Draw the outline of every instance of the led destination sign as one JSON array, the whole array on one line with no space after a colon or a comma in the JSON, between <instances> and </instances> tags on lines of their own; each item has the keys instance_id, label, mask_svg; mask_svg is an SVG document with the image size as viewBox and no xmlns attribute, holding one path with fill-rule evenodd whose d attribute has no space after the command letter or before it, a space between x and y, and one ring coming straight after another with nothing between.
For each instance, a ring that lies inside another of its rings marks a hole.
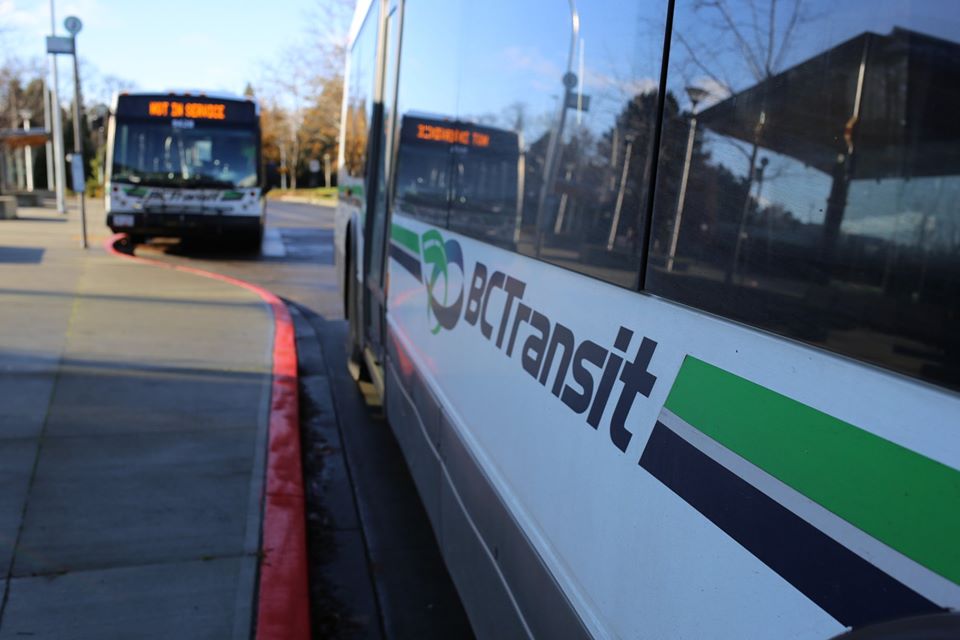
<instances>
[{"instance_id":1,"label":"led destination sign","mask_svg":"<svg viewBox=\"0 0 960 640\"><path fill-rule=\"evenodd\" d=\"M449 143L450 144L458 144L467 146L488 147L490 143L490 135L477 131L473 131L429 124L419 123L417 126L417 132L416 136L418 139Z\"/></svg>"},{"instance_id":2,"label":"led destination sign","mask_svg":"<svg viewBox=\"0 0 960 640\"><path fill-rule=\"evenodd\" d=\"M120 119L135 119L145 121L171 120L175 127L192 121L211 125L257 125L259 118L256 103L250 100L207 97L202 95L150 94L122 94L118 97L115 114Z\"/></svg>"},{"instance_id":3,"label":"led destination sign","mask_svg":"<svg viewBox=\"0 0 960 640\"><path fill-rule=\"evenodd\" d=\"M185 118L196 119L221 120L226 119L226 105L222 103L207 103L170 101L165 100L161 101L149 101L148 112L150 116L155 117Z\"/></svg>"},{"instance_id":4,"label":"led destination sign","mask_svg":"<svg viewBox=\"0 0 960 640\"><path fill-rule=\"evenodd\" d=\"M421 148L450 149L455 147L472 149L485 154L503 154L518 155L520 150L519 138L517 132L451 119L422 117L415 115L405 115L401 125L401 143L415 145Z\"/></svg>"}]
</instances>

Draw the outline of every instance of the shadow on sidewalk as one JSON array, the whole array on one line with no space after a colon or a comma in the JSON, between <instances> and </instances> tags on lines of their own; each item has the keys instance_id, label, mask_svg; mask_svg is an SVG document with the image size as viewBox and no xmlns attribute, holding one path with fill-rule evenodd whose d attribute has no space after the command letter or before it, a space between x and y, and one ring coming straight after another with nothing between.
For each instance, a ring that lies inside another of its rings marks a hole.
<instances>
[{"instance_id":1,"label":"shadow on sidewalk","mask_svg":"<svg viewBox=\"0 0 960 640\"><path fill-rule=\"evenodd\" d=\"M25 216L18 215L15 219L18 222L39 222L64 223L69 222L67 218L62 216L57 218L49 217Z\"/></svg>"},{"instance_id":2,"label":"shadow on sidewalk","mask_svg":"<svg viewBox=\"0 0 960 640\"><path fill-rule=\"evenodd\" d=\"M260 308L264 304L259 300L252 300L248 302L216 300L206 300L141 296L104 294L82 293L71 291L56 291L25 289L0 288L0 296L6 295L80 299L116 302L129 302L167 305L206 306L232 308ZM0 247L0 263L5 262L2 258L4 248Z\"/></svg>"},{"instance_id":3,"label":"shadow on sidewalk","mask_svg":"<svg viewBox=\"0 0 960 640\"><path fill-rule=\"evenodd\" d=\"M36 247L18 247L0 246L0 264L37 264L41 263L45 250L44 248Z\"/></svg>"},{"instance_id":4,"label":"shadow on sidewalk","mask_svg":"<svg viewBox=\"0 0 960 640\"><path fill-rule=\"evenodd\" d=\"M301 437L304 461L314 632L316 638L416 638L423 640L473 637L471 628L440 554L434 534L400 448L379 406L369 403L349 373L346 360L346 321L329 321L304 306L290 304L298 334L301 384Z\"/></svg>"}]
</instances>

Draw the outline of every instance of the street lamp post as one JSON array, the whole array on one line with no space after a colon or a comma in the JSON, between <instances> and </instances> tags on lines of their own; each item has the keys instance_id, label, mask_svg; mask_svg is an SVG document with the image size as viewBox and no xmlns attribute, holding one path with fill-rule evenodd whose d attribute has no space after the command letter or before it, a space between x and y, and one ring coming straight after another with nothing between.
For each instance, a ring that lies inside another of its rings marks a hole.
<instances>
[{"instance_id":1,"label":"street lamp post","mask_svg":"<svg viewBox=\"0 0 960 640\"><path fill-rule=\"evenodd\" d=\"M756 200L758 208L762 207L762 194L765 171L770 161L768 157L764 156L759 159L759 166L756 171L756 179L757 183ZM769 269L772 259L772 246L773 226L772 213L769 206L767 207L765 217L767 230L766 239L766 256L767 266Z\"/></svg>"},{"instance_id":2,"label":"street lamp post","mask_svg":"<svg viewBox=\"0 0 960 640\"><path fill-rule=\"evenodd\" d=\"M65 189L65 161L63 149L63 135L62 122L58 94L58 79L57 56L52 52L50 62L53 81L51 87L51 103L53 132L53 152L54 156L56 199L58 213L66 214ZM54 5L54 0L50 0L51 34L55 38L56 32Z\"/></svg>"},{"instance_id":3,"label":"street lamp post","mask_svg":"<svg viewBox=\"0 0 960 640\"><path fill-rule=\"evenodd\" d=\"M617 199L606 246L607 250L613 250L622 210L625 194L625 187L627 180L632 157L632 153L635 137L628 134L625 139L626 143L625 153Z\"/></svg>"},{"instance_id":4,"label":"street lamp post","mask_svg":"<svg viewBox=\"0 0 960 640\"><path fill-rule=\"evenodd\" d=\"M576 46L579 36L580 21L578 12L574 0L568 0L571 14L571 38L568 59L567 70L562 79L564 90L559 101L557 124L550 133L538 206L538 221L542 221L545 210L546 202L554 183L559 164L558 158L569 100L573 88L577 86L578 80L573 68ZM541 233L537 233L537 245L539 250Z\"/></svg>"},{"instance_id":5,"label":"street lamp post","mask_svg":"<svg viewBox=\"0 0 960 640\"><path fill-rule=\"evenodd\" d=\"M732 284L739 268L740 258L745 231L746 218L750 208L752 187L756 179L757 165L757 158L759 143L766 121L766 112L761 110L754 131L754 135L748 165L746 184L746 192L736 232L733 256L725 275L725 284Z\"/></svg>"},{"instance_id":6,"label":"street lamp post","mask_svg":"<svg viewBox=\"0 0 960 640\"><path fill-rule=\"evenodd\" d=\"M709 96L709 91L695 86L689 86L685 89L691 104L691 117L677 207L671 238L666 267L668 272L673 272L675 258L685 201L697 125L697 105Z\"/></svg>"},{"instance_id":7,"label":"street lamp post","mask_svg":"<svg viewBox=\"0 0 960 640\"><path fill-rule=\"evenodd\" d=\"M85 178L83 168L83 160L81 130L81 91L76 44L76 37L82 27L82 23L78 18L71 16L65 19L65 27L70 34L73 41L74 108L73 115L74 151L71 162L71 167L74 180L74 189L77 194L81 216L81 238L83 249L88 247L85 210ZM75 163L79 163L79 168Z\"/></svg>"}]
</instances>

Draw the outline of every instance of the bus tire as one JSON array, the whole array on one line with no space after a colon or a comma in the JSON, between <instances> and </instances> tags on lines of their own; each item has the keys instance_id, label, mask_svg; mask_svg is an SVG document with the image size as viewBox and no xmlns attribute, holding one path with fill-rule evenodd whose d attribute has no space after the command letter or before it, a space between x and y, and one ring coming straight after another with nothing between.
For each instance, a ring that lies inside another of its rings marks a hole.
<instances>
[{"instance_id":1,"label":"bus tire","mask_svg":"<svg viewBox=\"0 0 960 640\"><path fill-rule=\"evenodd\" d=\"M348 368L356 381L369 380L362 356L361 331L361 323L359 311L359 301L355 276L356 268L354 251L351 242L352 233L348 231L347 247L346 271L344 275L345 287L345 309L348 326L348 332L346 348Z\"/></svg>"}]
</instances>

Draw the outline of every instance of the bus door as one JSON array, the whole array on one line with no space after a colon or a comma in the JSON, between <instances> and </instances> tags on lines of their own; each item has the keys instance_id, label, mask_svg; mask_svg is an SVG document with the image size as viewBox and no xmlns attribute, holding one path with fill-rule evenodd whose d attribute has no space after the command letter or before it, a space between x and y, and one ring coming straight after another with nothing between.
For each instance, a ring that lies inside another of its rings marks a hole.
<instances>
[{"instance_id":1,"label":"bus door","mask_svg":"<svg viewBox=\"0 0 960 640\"><path fill-rule=\"evenodd\" d=\"M382 32L376 95L380 96L382 107L381 112L379 134L374 146L373 170L372 182L374 186L366 226L366 258L364 268L364 320L367 342L377 362L383 363L383 349L385 333L386 287L386 248L389 241L389 193L392 182L396 123L396 104L400 35L401 10L397 0L391 0Z\"/></svg>"}]
</instances>

